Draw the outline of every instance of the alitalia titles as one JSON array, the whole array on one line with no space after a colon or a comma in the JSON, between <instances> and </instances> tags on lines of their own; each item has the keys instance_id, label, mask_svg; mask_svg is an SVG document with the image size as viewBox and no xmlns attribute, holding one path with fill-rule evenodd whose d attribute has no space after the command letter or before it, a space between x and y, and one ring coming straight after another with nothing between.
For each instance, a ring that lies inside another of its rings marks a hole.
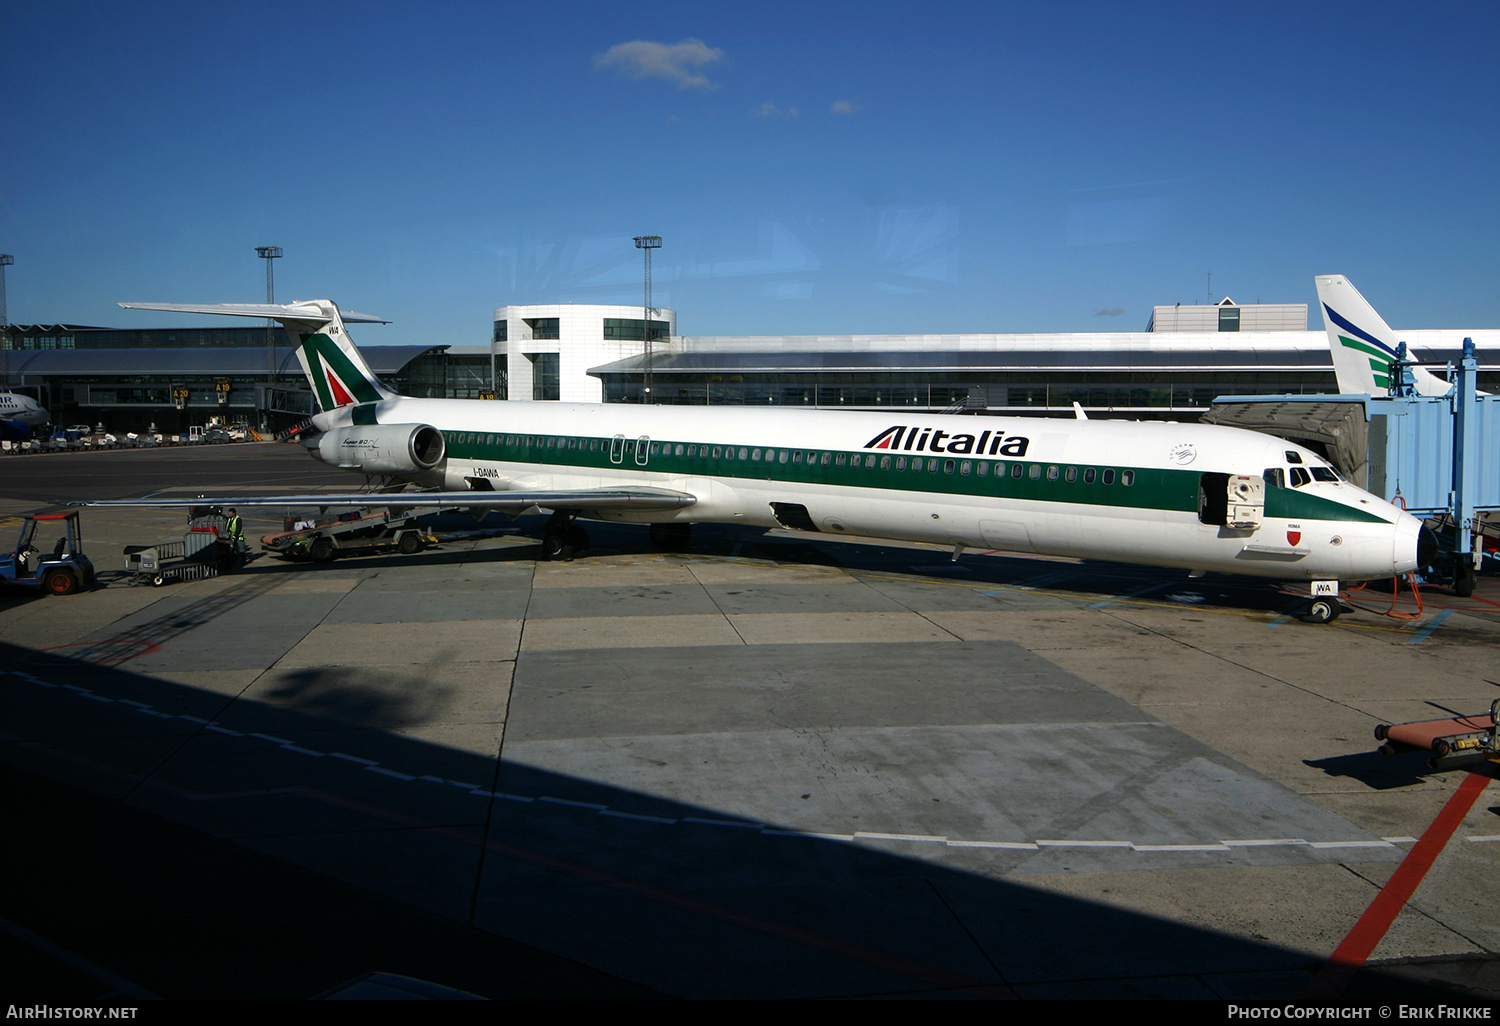
<instances>
[{"instance_id":1,"label":"alitalia titles","mask_svg":"<svg viewBox=\"0 0 1500 1026\"><path fill-rule=\"evenodd\" d=\"M862 448L877 450L925 452L998 456L1024 457L1029 447L1029 438L1022 436L1004 436L1002 432L983 431L978 435L955 433L927 427L891 426L872 439Z\"/></svg>"}]
</instances>

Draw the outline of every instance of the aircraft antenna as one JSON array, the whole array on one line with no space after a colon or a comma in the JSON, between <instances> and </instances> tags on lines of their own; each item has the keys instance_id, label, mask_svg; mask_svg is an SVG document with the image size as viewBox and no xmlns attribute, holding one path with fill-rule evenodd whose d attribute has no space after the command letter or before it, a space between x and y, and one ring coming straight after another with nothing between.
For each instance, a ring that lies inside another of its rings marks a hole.
<instances>
[{"instance_id":1,"label":"aircraft antenna","mask_svg":"<svg viewBox=\"0 0 1500 1026\"><path fill-rule=\"evenodd\" d=\"M269 428L272 399L272 391L275 383L274 320L269 318L266 322L266 345L268 378L264 409L262 415L262 428ZM278 246L261 246L256 248L257 255L266 261L266 304L274 304L274 285L273 260L283 256L283 249Z\"/></svg>"},{"instance_id":2,"label":"aircraft antenna","mask_svg":"<svg viewBox=\"0 0 1500 1026\"><path fill-rule=\"evenodd\" d=\"M634 238L635 246L643 251L644 265L643 337L645 361L643 402L652 402L653 376L651 316L653 312L652 293L651 252L662 246L662 237L654 236L639 236Z\"/></svg>"},{"instance_id":3,"label":"aircraft antenna","mask_svg":"<svg viewBox=\"0 0 1500 1026\"><path fill-rule=\"evenodd\" d=\"M0 254L0 358L3 358L3 387L8 391L10 386L8 350L10 345L8 314L6 302L5 281L5 267L12 265L15 261L12 254Z\"/></svg>"}]
</instances>

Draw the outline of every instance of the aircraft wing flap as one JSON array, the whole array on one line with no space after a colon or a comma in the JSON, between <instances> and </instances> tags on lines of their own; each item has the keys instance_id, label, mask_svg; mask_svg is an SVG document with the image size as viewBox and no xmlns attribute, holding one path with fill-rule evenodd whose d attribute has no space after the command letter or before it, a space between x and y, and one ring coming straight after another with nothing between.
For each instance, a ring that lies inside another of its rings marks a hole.
<instances>
[{"instance_id":1,"label":"aircraft wing flap","mask_svg":"<svg viewBox=\"0 0 1500 1026\"><path fill-rule=\"evenodd\" d=\"M687 507L698 501L692 494L664 489L595 489L528 491L457 491L291 495L271 496L210 496L106 500L52 499L54 505L78 507L89 506L135 508L182 508L211 505L225 507L356 507L391 506L406 509L429 508L462 508L495 510L518 513L533 507L557 510L669 510Z\"/></svg>"}]
</instances>

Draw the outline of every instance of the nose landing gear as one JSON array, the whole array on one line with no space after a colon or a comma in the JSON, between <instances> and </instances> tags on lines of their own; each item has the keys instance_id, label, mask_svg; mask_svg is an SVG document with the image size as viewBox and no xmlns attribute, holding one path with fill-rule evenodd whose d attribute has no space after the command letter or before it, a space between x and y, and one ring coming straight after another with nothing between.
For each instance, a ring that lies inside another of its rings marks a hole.
<instances>
[{"instance_id":1,"label":"nose landing gear","mask_svg":"<svg viewBox=\"0 0 1500 1026\"><path fill-rule=\"evenodd\" d=\"M1303 613L1299 614L1299 618L1308 623L1319 624L1331 623L1340 614L1341 610L1337 599L1318 598L1309 601Z\"/></svg>"},{"instance_id":2,"label":"nose landing gear","mask_svg":"<svg viewBox=\"0 0 1500 1026\"><path fill-rule=\"evenodd\" d=\"M1310 585L1310 597L1302 612L1297 617L1307 623L1320 624L1328 624L1339 616L1342 610L1338 596L1339 585L1337 581L1313 581Z\"/></svg>"}]
</instances>

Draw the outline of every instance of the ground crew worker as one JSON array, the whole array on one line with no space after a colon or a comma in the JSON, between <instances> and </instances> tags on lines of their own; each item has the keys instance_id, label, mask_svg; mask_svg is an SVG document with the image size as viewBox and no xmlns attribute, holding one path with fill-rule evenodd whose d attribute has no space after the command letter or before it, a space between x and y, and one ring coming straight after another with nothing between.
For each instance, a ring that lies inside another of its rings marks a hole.
<instances>
[{"instance_id":1,"label":"ground crew worker","mask_svg":"<svg viewBox=\"0 0 1500 1026\"><path fill-rule=\"evenodd\" d=\"M230 507L228 511L226 526L229 538L237 548L243 547L244 543L243 521L238 515L235 508Z\"/></svg>"}]
</instances>

